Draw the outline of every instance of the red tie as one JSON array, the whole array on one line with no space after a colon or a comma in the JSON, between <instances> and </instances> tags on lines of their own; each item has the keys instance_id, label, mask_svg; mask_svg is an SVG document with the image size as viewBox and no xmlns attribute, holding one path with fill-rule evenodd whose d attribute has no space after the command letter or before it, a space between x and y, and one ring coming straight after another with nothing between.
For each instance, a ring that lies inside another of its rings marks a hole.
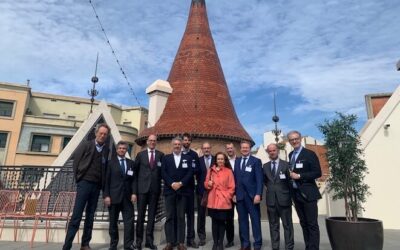
<instances>
[{"instance_id":1,"label":"red tie","mask_svg":"<svg viewBox=\"0 0 400 250\"><path fill-rule=\"evenodd\" d=\"M153 150L149 151L151 152L150 160L149 164L150 162L150 168L153 169L154 167L155 162L154 155L154 151Z\"/></svg>"}]
</instances>

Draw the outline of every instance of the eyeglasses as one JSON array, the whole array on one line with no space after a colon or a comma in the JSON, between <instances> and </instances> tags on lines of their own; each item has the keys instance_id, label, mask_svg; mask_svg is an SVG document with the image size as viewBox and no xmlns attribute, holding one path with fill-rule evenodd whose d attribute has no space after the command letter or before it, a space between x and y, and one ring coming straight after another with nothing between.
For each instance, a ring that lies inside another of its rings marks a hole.
<instances>
[{"instance_id":1,"label":"eyeglasses","mask_svg":"<svg viewBox=\"0 0 400 250\"><path fill-rule=\"evenodd\" d=\"M299 141L301 139L298 137L290 139L289 138L289 142Z\"/></svg>"}]
</instances>

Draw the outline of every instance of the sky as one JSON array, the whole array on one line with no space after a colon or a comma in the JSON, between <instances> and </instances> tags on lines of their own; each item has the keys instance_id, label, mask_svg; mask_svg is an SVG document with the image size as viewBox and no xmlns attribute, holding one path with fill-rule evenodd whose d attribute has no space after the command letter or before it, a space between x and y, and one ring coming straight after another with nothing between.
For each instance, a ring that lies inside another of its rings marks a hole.
<instances>
[{"instance_id":1,"label":"sky","mask_svg":"<svg viewBox=\"0 0 400 250\"><path fill-rule=\"evenodd\" d=\"M396 71L396 63L400 58L400 26L398 22L400 7L397 0L306 0L207 0L207 10L211 29L227 83L238 117L257 145L262 143L264 132L273 129L273 93L276 93L277 111L280 118L279 126L285 133L294 129L318 139L323 139L316 125L335 117L335 111L359 116L357 129L361 129L366 120L365 94L393 92L400 84L400 72ZM134 0L92 1L116 54L137 97L137 102L121 72L105 39L89 1L77 0L1 0L0 5L0 82L25 84L28 78L33 91L75 96L88 97L87 92L91 87L90 81L95 69L96 54L99 53L97 98L125 106L148 106L148 98L144 90L157 79L166 80L185 29L191 0Z\"/></svg>"}]
</instances>

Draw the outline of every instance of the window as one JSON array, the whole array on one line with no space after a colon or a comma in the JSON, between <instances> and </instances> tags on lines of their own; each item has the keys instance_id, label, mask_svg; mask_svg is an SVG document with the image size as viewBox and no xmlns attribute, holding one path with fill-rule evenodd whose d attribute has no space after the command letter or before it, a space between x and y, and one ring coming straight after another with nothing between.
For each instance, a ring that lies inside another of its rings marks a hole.
<instances>
[{"instance_id":1,"label":"window","mask_svg":"<svg viewBox=\"0 0 400 250\"><path fill-rule=\"evenodd\" d=\"M6 151L7 141L8 133L2 132L0 132L0 165L4 163L6 156Z\"/></svg>"},{"instance_id":2,"label":"window","mask_svg":"<svg viewBox=\"0 0 400 250\"><path fill-rule=\"evenodd\" d=\"M6 101L0 101L0 116L11 117L12 117L13 113L14 102Z\"/></svg>"},{"instance_id":3,"label":"window","mask_svg":"<svg viewBox=\"0 0 400 250\"><path fill-rule=\"evenodd\" d=\"M63 150L65 148L72 138L73 137L67 136L66 135L63 139L63 143L62 148Z\"/></svg>"},{"instance_id":4,"label":"window","mask_svg":"<svg viewBox=\"0 0 400 250\"><path fill-rule=\"evenodd\" d=\"M49 152L50 148L50 144L51 136L41 135L33 135L32 139L31 150L31 151L36 152Z\"/></svg>"}]
</instances>

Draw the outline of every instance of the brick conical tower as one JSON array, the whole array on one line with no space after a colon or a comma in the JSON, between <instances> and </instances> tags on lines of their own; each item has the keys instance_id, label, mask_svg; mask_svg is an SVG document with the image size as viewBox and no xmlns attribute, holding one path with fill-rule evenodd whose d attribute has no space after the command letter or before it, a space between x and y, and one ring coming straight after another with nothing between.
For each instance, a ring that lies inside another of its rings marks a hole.
<instances>
[{"instance_id":1,"label":"brick conical tower","mask_svg":"<svg viewBox=\"0 0 400 250\"><path fill-rule=\"evenodd\" d=\"M184 35L174 61L168 80L173 90L169 97L161 117L153 127L146 129L140 134L136 141L139 145L143 145L146 139L150 133L156 133L161 141L161 149L164 140L168 143L166 150L170 150L170 139L174 136L187 132L193 135L193 146L198 149L203 141L209 141L213 146L213 151L222 150L227 142L237 143L244 139L254 142L241 124L235 112L209 26L206 8L205 0L192 0L189 17Z\"/></svg>"}]
</instances>

